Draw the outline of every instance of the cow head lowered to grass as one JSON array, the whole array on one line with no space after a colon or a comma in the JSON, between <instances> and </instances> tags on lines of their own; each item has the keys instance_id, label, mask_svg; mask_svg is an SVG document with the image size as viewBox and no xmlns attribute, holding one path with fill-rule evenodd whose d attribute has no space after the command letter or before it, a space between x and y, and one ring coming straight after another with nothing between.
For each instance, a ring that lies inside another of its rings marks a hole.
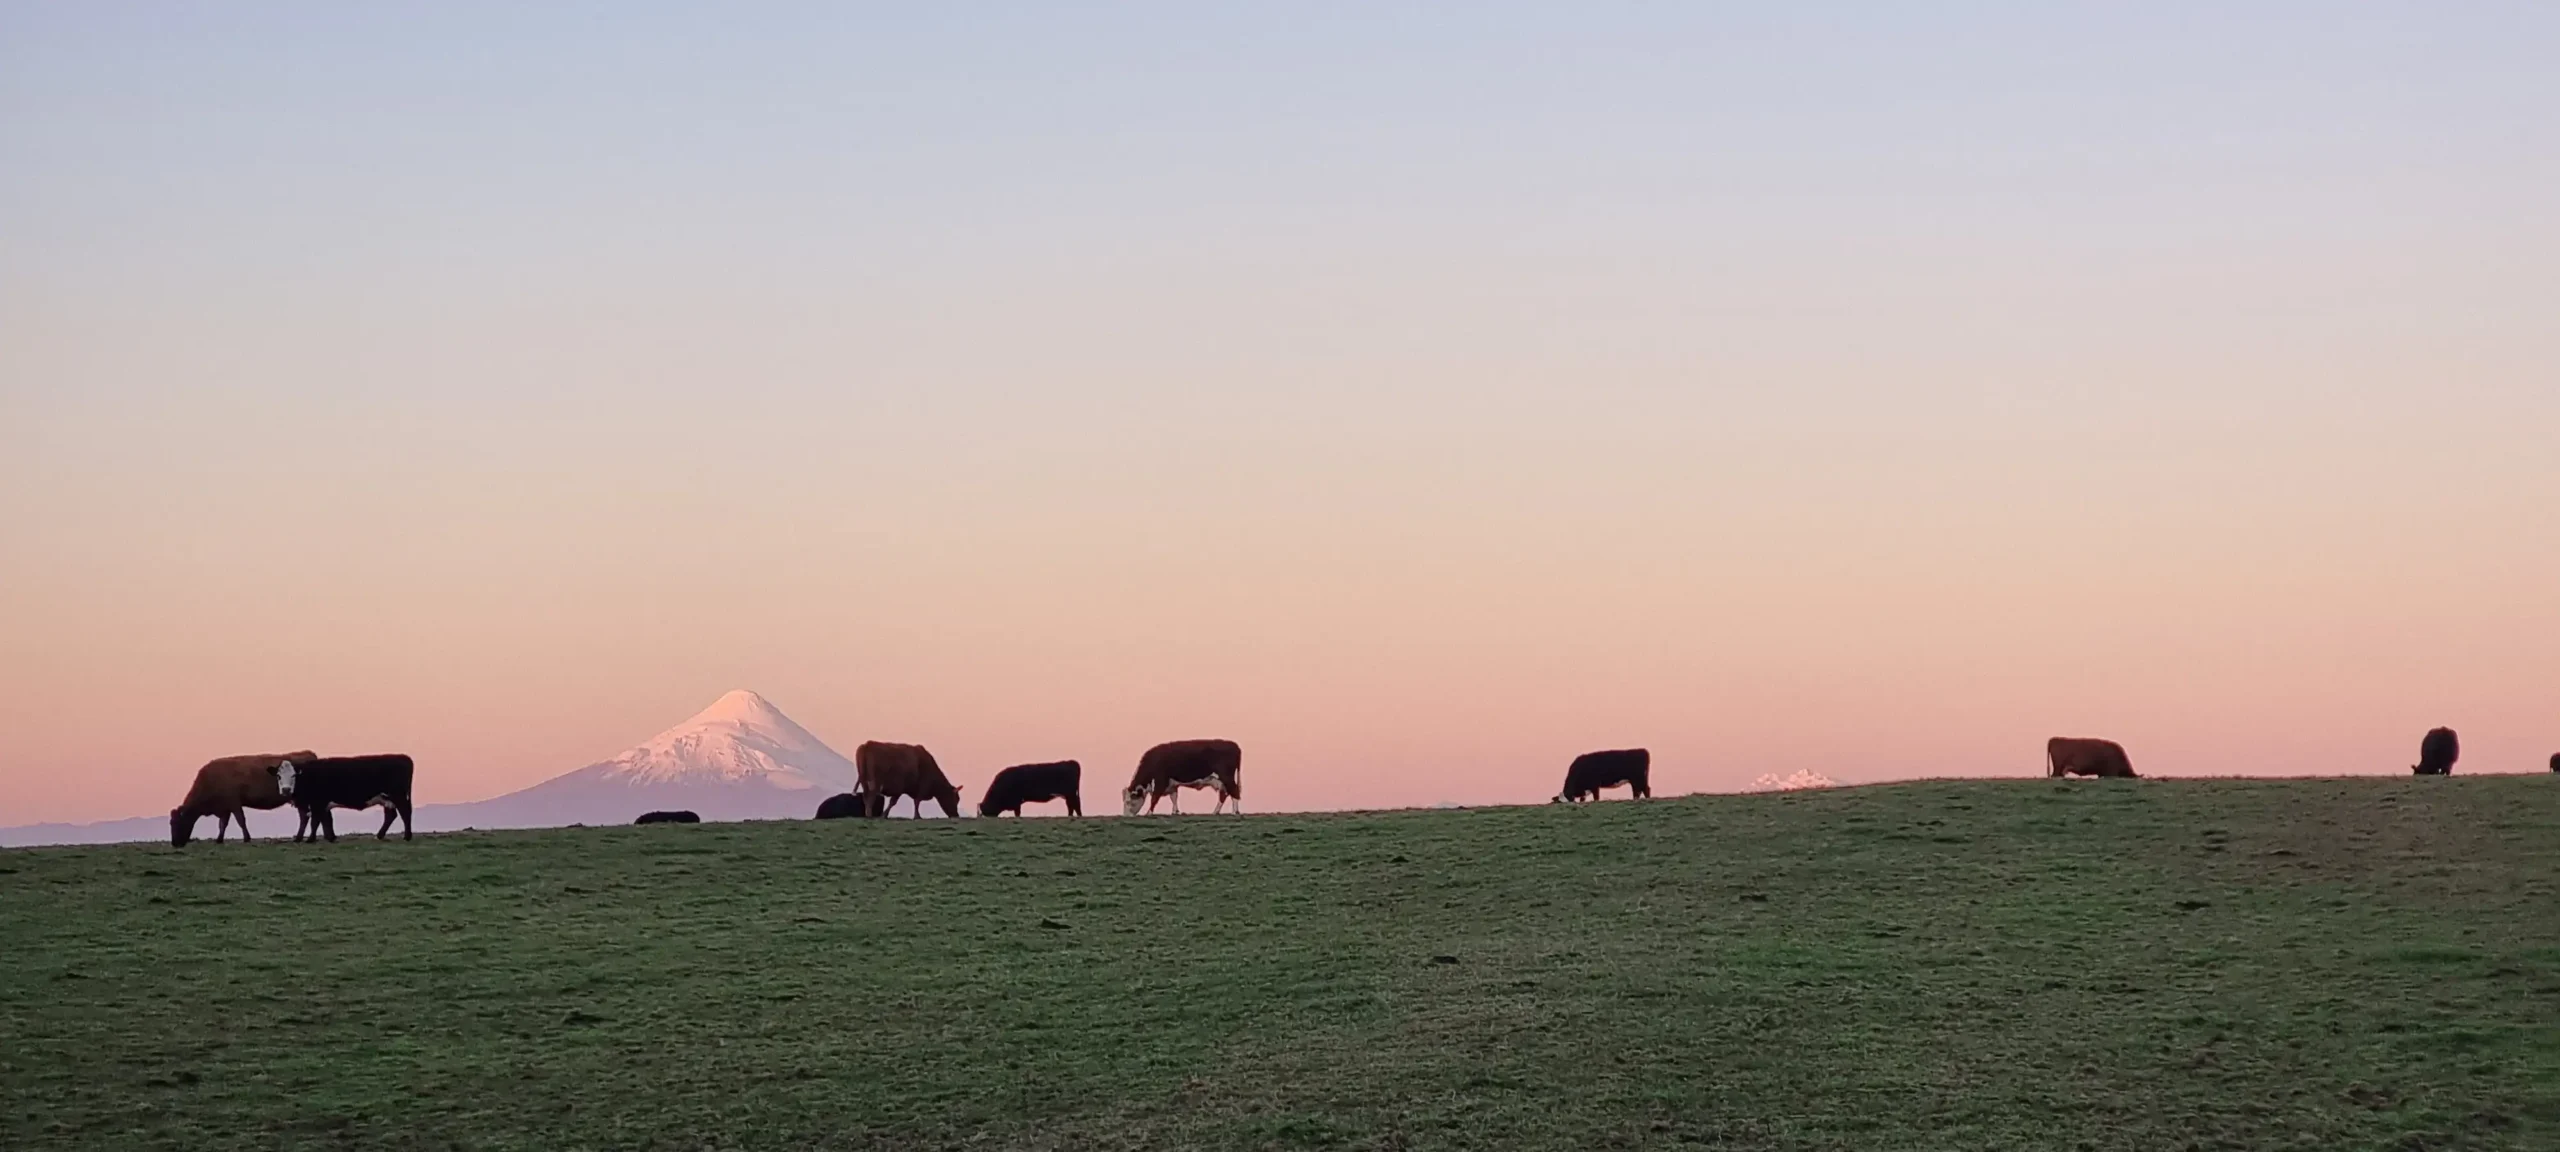
<instances>
[{"instance_id":1,"label":"cow head lowered to grass","mask_svg":"<svg viewBox=\"0 0 2560 1152\"><path fill-rule=\"evenodd\" d=\"M199 770L183 802L170 813L171 844L181 849L191 841L194 824L206 814L218 817L217 842L225 841L230 824L238 823L245 843L250 839L244 811L251 808L273 810L289 802L299 782L299 769L318 757L306 750L289 753L223 757L206 763Z\"/></svg>"}]
</instances>

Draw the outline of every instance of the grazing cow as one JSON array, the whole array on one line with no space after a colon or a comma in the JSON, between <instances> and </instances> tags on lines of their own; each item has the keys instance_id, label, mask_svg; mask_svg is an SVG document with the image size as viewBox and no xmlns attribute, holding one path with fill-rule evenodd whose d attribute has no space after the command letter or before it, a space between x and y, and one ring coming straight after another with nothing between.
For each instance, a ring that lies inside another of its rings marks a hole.
<instances>
[{"instance_id":1,"label":"grazing cow","mask_svg":"<svg viewBox=\"0 0 2560 1152\"><path fill-rule=\"evenodd\" d=\"M1632 799L1650 797L1649 776L1650 759L1648 750L1639 748L1586 753L1576 757L1569 766L1563 789L1550 803L1597 800L1601 789L1623 785L1630 786Z\"/></svg>"},{"instance_id":2,"label":"grazing cow","mask_svg":"<svg viewBox=\"0 0 2560 1152\"><path fill-rule=\"evenodd\" d=\"M1231 802L1236 813L1241 815L1240 746L1233 741L1213 739L1179 741L1160 744L1145 753L1124 795L1124 815L1138 816L1142 805L1151 814L1159 800L1171 797L1173 814L1179 815L1178 791L1182 788L1211 789L1217 794L1213 815Z\"/></svg>"},{"instance_id":3,"label":"grazing cow","mask_svg":"<svg viewBox=\"0 0 2560 1152\"><path fill-rule=\"evenodd\" d=\"M1080 763L1069 760L1059 762L1018 765L1002 769L990 783L979 807L979 815L992 818L1010 812L1019 818L1024 803L1063 799L1071 816L1080 816Z\"/></svg>"},{"instance_id":4,"label":"grazing cow","mask_svg":"<svg viewBox=\"0 0 2560 1152\"><path fill-rule=\"evenodd\" d=\"M920 817L924 799L934 799L948 817L958 817L959 789L950 783L928 750L920 746L868 741L857 747L855 759L859 791L865 798L866 816L884 816L899 798L911 798Z\"/></svg>"},{"instance_id":5,"label":"grazing cow","mask_svg":"<svg viewBox=\"0 0 2560 1152\"><path fill-rule=\"evenodd\" d=\"M224 842L231 823L238 822L245 843L251 840L245 817L245 809L272 810L289 802L298 769L318 758L309 750L278 754L264 754L218 758L202 765L181 805L171 811L171 845L182 848L191 840L194 824L205 814L218 818L217 842Z\"/></svg>"},{"instance_id":6,"label":"grazing cow","mask_svg":"<svg viewBox=\"0 0 2560 1152\"><path fill-rule=\"evenodd\" d=\"M867 797L861 792L847 792L834 795L822 802L815 814L815 819L861 818L869 815Z\"/></svg>"},{"instance_id":7,"label":"grazing cow","mask_svg":"<svg viewBox=\"0 0 2560 1152\"><path fill-rule=\"evenodd\" d=\"M645 813L634 821L635 825L668 824L697 824L701 822L697 813L689 810L659 810Z\"/></svg>"},{"instance_id":8,"label":"grazing cow","mask_svg":"<svg viewBox=\"0 0 2560 1152\"><path fill-rule=\"evenodd\" d=\"M389 755L319 758L300 767L292 800L310 824L317 827L318 836L297 837L302 840L315 840L322 836L332 843L336 842L332 807L361 808L380 804L385 817L376 839L384 840L396 815L402 825L404 841L413 838L411 793L415 764L409 755Z\"/></svg>"},{"instance_id":9,"label":"grazing cow","mask_svg":"<svg viewBox=\"0 0 2560 1152\"><path fill-rule=\"evenodd\" d=\"M2049 740L2047 748L2048 776L2056 778L2072 775L2121 778L2134 778L2136 774L2123 747L2112 740L2085 738L2054 737Z\"/></svg>"},{"instance_id":10,"label":"grazing cow","mask_svg":"<svg viewBox=\"0 0 2560 1152\"><path fill-rule=\"evenodd\" d=\"M2422 740L2420 763L2412 767L2415 775L2450 775L2459 754L2458 735L2450 728L2439 727L2429 731Z\"/></svg>"}]
</instances>

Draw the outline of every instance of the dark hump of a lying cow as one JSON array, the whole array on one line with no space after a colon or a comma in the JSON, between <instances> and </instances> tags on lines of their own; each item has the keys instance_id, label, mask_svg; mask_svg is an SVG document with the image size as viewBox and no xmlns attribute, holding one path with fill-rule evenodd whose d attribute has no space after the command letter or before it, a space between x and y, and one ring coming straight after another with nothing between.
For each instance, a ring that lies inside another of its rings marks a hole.
<instances>
[{"instance_id":1,"label":"dark hump of a lying cow","mask_svg":"<svg viewBox=\"0 0 2560 1152\"><path fill-rule=\"evenodd\" d=\"M865 818L868 814L865 795L858 792L847 792L834 795L821 802L813 818L820 820L854 818Z\"/></svg>"},{"instance_id":2,"label":"dark hump of a lying cow","mask_svg":"<svg viewBox=\"0 0 2560 1152\"><path fill-rule=\"evenodd\" d=\"M2429 730L2422 740L2420 762L2412 767L2413 773L2419 775L2449 775L2459 757L2459 741L2455 731L2444 726Z\"/></svg>"},{"instance_id":3,"label":"dark hump of a lying cow","mask_svg":"<svg viewBox=\"0 0 2560 1152\"><path fill-rule=\"evenodd\" d=\"M670 824L697 824L701 822L699 815L692 810L658 810L645 813L633 821L637 825Z\"/></svg>"},{"instance_id":4,"label":"dark hump of a lying cow","mask_svg":"<svg viewBox=\"0 0 2560 1152\"><path fill-rule=\"evenodd\" d=\"M1650 750L1637 748L1589 752L1576 757L1569 766L1563 789L1557 799L1569 801L1595 799L1602 789L1620 786L1630 787L1632 797L1649 797Z\"/></svg>"},{"instance_id":5,"label":"dark hump of a lying cow","mask_svg":"<svg viewBox=\"0 0 2560 1152\"><path fill-rule=\"evenodd\" d=\"M979 806L979 815L990 817L1010 812L1018 817L1024 804L1064 800L1070 816L1080 816L1080 763L1073 760L1016 765L1001 770L989 784Z\"/></svg>"}]
</instances>

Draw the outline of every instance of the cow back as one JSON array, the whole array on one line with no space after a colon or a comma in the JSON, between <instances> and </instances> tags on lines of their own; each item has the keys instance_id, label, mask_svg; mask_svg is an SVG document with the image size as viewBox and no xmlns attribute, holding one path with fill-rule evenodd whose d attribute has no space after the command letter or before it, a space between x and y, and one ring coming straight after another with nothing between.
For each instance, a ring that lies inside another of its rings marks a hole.
<instances>
[{"instance_id":1,"label":"cow back","mask_svg":"<svg viewBox=\"0 0 2560 1152\"><path fill-rule=\"evenodd\" d=\"M1144 754L1130 786L1132 791L1198 782L1215 777L1231 784L1237 783L1241 756L1240 744L1226 739L1202 739L1169 742L1157 745Z\"/></svg>"},{"instance_id":2,"label":"cow back","mask_svg":"<svg viewBox=\"0 0 2560 1152\"><path fill-rule=\"evenodd\" d=\"M855 758L859 791L884 796L935 795L950 789L949 783L932 754L923 746L872 741L857 746Z\"/></svg>"},{"instance_id":3,"label":"cow back","mask_svg":"<svg viewBox=\"0 0 2560 1152\"><path fill-rule=\"evenodd\" d=\"M310 808L325 804L343 807L360 807L380 796L405 806L411 799L415 762L404 753L360 756L316 758L300 768L294 800L298 807Z\"/></svg>"},{"instance_id":4,"label":"cow back","mask_svg":"<svg viewBox=\"0 0 2560 1152\"><path fill-rule=\"evenodd\" d=\"M2134 777L2129 756L2120 744L2107 739L2054 737L2048 741L2049 775L2057 777L2076 774L2103 777Z\"/></svg>"},{"instance_id":5,"label":"cow back","mask_svg":"<svg viewBox=\"0 0 2560 1152\"><path fill-rule=\"evenodd\" d=\"M207 813L238 808L270 809L282 806L290 799L282 790L277 768L289 762L300 768L318 759L310 750L287 753L242 755L216 758L200 767L181 806L182 811Z\"/></svg>"},{"instance_id":6,"label":"cow back","mask_svg":"<svg viewBox=\"0 0 2560 1152\"><path fill-rule=\"evenodd\" d=\"M1579 755L1570 763L1563 794L1569 796L1589 794L1608 787L1646 783L1649 775L1649 749L1638 748L1600 751Z\"/></svg>"},{"instance_id":7,"label":"cow back","mask_svg":"<svg viewBox=\"0 0 2560 1152\"><path fill-rule=\"evenodd\" d=\"M1080 762L1069 761L1015 765L1001 770L990 782L980 802L980 812L987 815L1018 810L1024 803L1043 802L1080 793Z\"/></svg>"}]
</instances>

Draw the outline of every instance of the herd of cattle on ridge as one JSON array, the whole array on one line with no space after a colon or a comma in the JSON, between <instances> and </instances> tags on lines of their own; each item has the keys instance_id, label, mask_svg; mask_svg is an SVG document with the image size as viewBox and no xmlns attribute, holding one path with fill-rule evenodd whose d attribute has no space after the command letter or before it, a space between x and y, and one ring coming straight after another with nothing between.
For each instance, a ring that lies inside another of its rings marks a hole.
<instances>
[{"instance_id":1,"label":"herd of cattle on ridge","mask_svg":"<svg viewBox=\"0 0 2560 1152\"><path fill-rule=\"evenodd\" d=\"M410 839L414 761L404 754L324 758L307 751L218 758L200 768L183 802L170 813L171 843L183 849L201 817L217 817L217 843L235 822L248 842L245 810L294 806L298 817L295 841L336 840L332 810L380 807L384 817L376 839L385 839L396 818ZM919 745L867 742L856 748L857 791L829 796L814 813L817 819L885 816L899 799L909 800L919 813L929 799L949 818L959 815L959 793L928 750ZM1178 816L1180 789L1197 788L1214 792L1213 813L1230 808L1241 814L1240 746L1231 740L1177 740L1147 750L1123 795L1123 815L1134 817L1167 799ZM1082 816L1079 762L1069 760L1008 767L995 774L977 808L980 816L1020 815L1023 805L1063 800L1070 816ZM1644 748L1586 753L1572 760L1556 803L1595 800L1604 789L1626 786L1634 798L1649 797L1650 755ZM2046 745L2046 776L2135 777L2125 748L2110 740L2055 736ZM2449 775L2460 753L2455 731L2439 727L2424 735L2415 775ZM658 810L642 815L635 823L699 823L697 813ZM2549 764L2560 774L2560 753Z\"/></svg>"}]
</instances>

